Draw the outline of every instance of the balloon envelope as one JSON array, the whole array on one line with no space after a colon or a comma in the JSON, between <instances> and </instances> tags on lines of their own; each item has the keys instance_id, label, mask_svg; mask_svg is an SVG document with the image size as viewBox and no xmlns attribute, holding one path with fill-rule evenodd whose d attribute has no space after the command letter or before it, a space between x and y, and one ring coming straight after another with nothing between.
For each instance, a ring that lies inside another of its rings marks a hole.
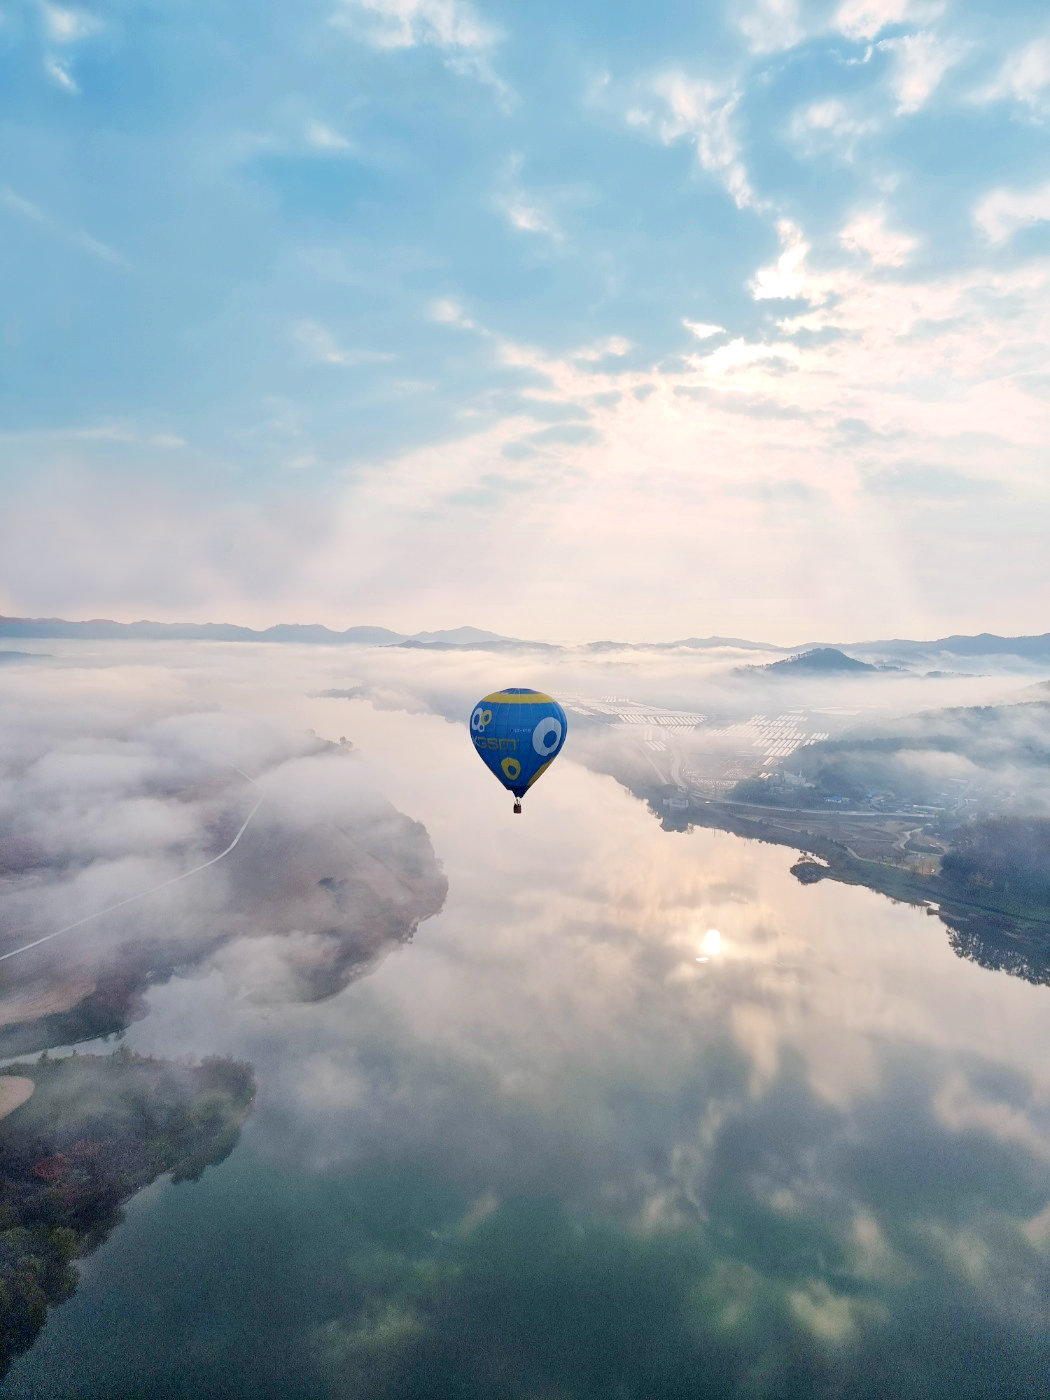
<instances>
[{"instance_id":1,"label":"balloon envelope","mask_svg":"<svg viewBox=\"0 0 1050 1400\"><path fill-rule=\"evenodd\" d=\"M562 748L567 730L566 716L561 706L548 695L531 689L514 687L492 693L477 703L470 717L471 738L481 758L501 783L519 799L546 770Z\"/></svg>"}]
</instances>

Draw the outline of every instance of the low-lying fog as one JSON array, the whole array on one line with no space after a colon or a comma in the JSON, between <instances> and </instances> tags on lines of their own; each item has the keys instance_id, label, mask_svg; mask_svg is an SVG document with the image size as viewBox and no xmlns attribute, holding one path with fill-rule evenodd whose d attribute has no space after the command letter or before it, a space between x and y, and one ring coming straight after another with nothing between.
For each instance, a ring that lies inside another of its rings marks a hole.
<instances>
[{"instance_id":1,"label":"low-lying fog","mask_svg":"<svg viewBox=\"0 0 1050 1400\"><path fill-rule=\"evenodd\" d=\"M201 643L49 642L35 647L41 657L5 668L0 693L0 856L5 908L1 952L34 940L203 864L223 851L250 815L252 838L202 879L188 878L63 937L63 960L70 975L132 940L168 941L165 964L219 954L229 964L237 940L253 937L252 966L273 960L273 980L335 990L350 967L367 961L385 937L401 938L441 904L442 882L424 832L388 807L389 774L375 774L366 752L352 751L354 698L381 710L437 715L461 726L478 696L515 682L551 691L570 709L570 741L558 769L577 763L641 782L661 777L660 768L618 708L678 710L698 728L676 731L683 754L739 749L733 726L756 716L791 716L811 733L920 735L931 726L930 711L1031 701L1040 692L1016 672L932 678L905 673L786 675L750 669L770 659L766 653L735 648L503 654L414 649ZM1020 704L981 731L979 760L1013 789L1030 781L1034 811L1046 801L1046 782L1020 760L1044 731L1041 706ZM973 758L916 742L907 760L941 776L972 775ZM42 952L7 961L4 980L15 984L51 958ZM973 725L963 714L935 717L938 737ZM387 928L362 911L364 886L387 911ZM421 783L432 765L427 743L421 742L411 765ZM464 735L464 780L480 778ZM495 784L483 790L479 814L499 804ZM361 887L349 898L346 870Z\"/></svg>"},{"instance_id":2,"label":"low-lying fog","mask_svg":"<svg viewBox=\"0 0 1050 1400\"><path fill-rule=\"evenodd\" d=\"M262 804L229 855L182 881L0 964L7 996L44 996L49 979L94 978L145 946L166 981L148 982L127 1043L163 1057L231 1053L256 1067L259 1101L235 1153L193 1185L145 1191L4 1386L10 1396L219 1393L313 1397L663 1394L981 1396L1037 1393L1050 1337L1050 1034L1044 989L956 958L938 921L854 886L802 886L787 874L791 853L712 831L669 832L611 776L608 745L646 745L615 709L628 703L709 716L714 726L801 711L828 733L948 707L1020 702L1038 675L924 679L887 673L781 682L732 672L754 654L549 656L284 646L48 643L51 659L6 668L2 680L3 952L222 855L261 796ZM509 799L472 752L465 720L479 696L508 683L545 688L569 702L568 746L515 818Z\"/></svg>"}]
</instances>

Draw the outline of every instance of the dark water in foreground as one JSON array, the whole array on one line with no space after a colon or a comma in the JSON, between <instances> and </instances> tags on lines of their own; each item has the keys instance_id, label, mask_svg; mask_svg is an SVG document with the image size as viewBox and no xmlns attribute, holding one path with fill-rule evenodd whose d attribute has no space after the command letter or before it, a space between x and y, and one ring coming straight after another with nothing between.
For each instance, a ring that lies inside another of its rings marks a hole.
<instances>
[{"instance_id":1,"label":"dark water in foreground","mask_svg":"<svg viewBox=\"0 0 1050 1400\"><path fill-rule=\"evenodd\" d=\"M253 1062L261 1086L256 1111L232 1157L194 1184L157 1183L131 1202L124 1225L84 1265L77 1295L54 1312L34 1349L14 1365L1 1393L21 1397L588 1397L1039 1397L1050 1390L1050 992L956 958L940 922L856 888L799 886L789 875L790 853L707 832L670 835L614 784L564 762L514 819L484 772L463 767L463 735L436 720L373 713L353 704L354 734L395 803L426 823L451 884L446 910L371 976L325 1004L287 1007L246 998L235 967L161 987L127 1043L158 1055L229 1053ZM430 758L422 776L410 756L423 728Z\"/></svg>"}]
</instances>

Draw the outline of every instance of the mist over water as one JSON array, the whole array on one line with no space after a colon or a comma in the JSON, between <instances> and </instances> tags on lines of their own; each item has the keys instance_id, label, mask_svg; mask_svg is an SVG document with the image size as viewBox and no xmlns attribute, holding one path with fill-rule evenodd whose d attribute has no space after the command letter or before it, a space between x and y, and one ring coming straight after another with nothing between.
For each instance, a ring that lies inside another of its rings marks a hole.
<instances>
[{"instance_id":1,"label":"mist over water","mask_svg":"<svg viewBox=\"0 0 1050 1400\"><path fill-rule=\"evenodd\" d=\"M1050 1043L1047 989L956 957L939 921L859 887L796 882L790 851L707 830L665 831L644 803L603 772L581 725L517 817L470 747L464 720L477 696L506 682L728 712L739 660L594 664L264 647L49 647L56 661L5 675L9 734L59 755L86 728L115 735L207 715L193 765L237 763L264 728L279 756L307 734L354 745L318 786L284 786L286 803L310 794L316 807L267 850L282 871L262 871L251 834L166 917L192 926L193 960L151 990L124 1043L159 1058L229 1055L254 1066L258 1099L233 1155L192 1184L161 1180L131 1200L124 1223L82 1266L80 1284L0 1388L13 1396L578 1397L642 1396L1034 1396L1044 1391L1050 1327ZM370 973L303 994L301 949L330 934L315 905L292 898L264 938L263 873L283 892L317 882L320 833L364 810L366 826L388 808L380 855L408 881L428 871L419 822L448 893L405 944L395 939ZM919 709L912 680L886 677L864 692L836 681L823 705L883 716ZM1017 678L978 677L926 688L927 705L993 700L1017 689ZM169 835L177 854L198 850L196 827ZM156 910L123 932L158 938ZM74 956L74 933L52 945L56 962ZM104 930L77 946L105 956ZM211 919L231 936L206 937Z\"/></svg>"}]
</instances>

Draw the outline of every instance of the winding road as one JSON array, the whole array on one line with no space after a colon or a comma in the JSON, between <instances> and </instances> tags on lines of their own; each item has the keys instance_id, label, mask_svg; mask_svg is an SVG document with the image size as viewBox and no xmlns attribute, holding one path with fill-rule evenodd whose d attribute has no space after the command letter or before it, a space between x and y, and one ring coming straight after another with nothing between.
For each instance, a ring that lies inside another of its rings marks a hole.
<instances>
[{"instance_id":1,"label":"winding road","mask_svg":"<svg viewBox=\"0 0 1050 1400\"><path fill-rule=\"evenodd\" d=\"M240 841L264 799L260 797L251 810L230 844L222 852L199 865L146 890L139 892L30 942L0 955L1 962L37 947L118 909L186 879L214 865L230 854Z\"/></svg>"}]
</instances>

